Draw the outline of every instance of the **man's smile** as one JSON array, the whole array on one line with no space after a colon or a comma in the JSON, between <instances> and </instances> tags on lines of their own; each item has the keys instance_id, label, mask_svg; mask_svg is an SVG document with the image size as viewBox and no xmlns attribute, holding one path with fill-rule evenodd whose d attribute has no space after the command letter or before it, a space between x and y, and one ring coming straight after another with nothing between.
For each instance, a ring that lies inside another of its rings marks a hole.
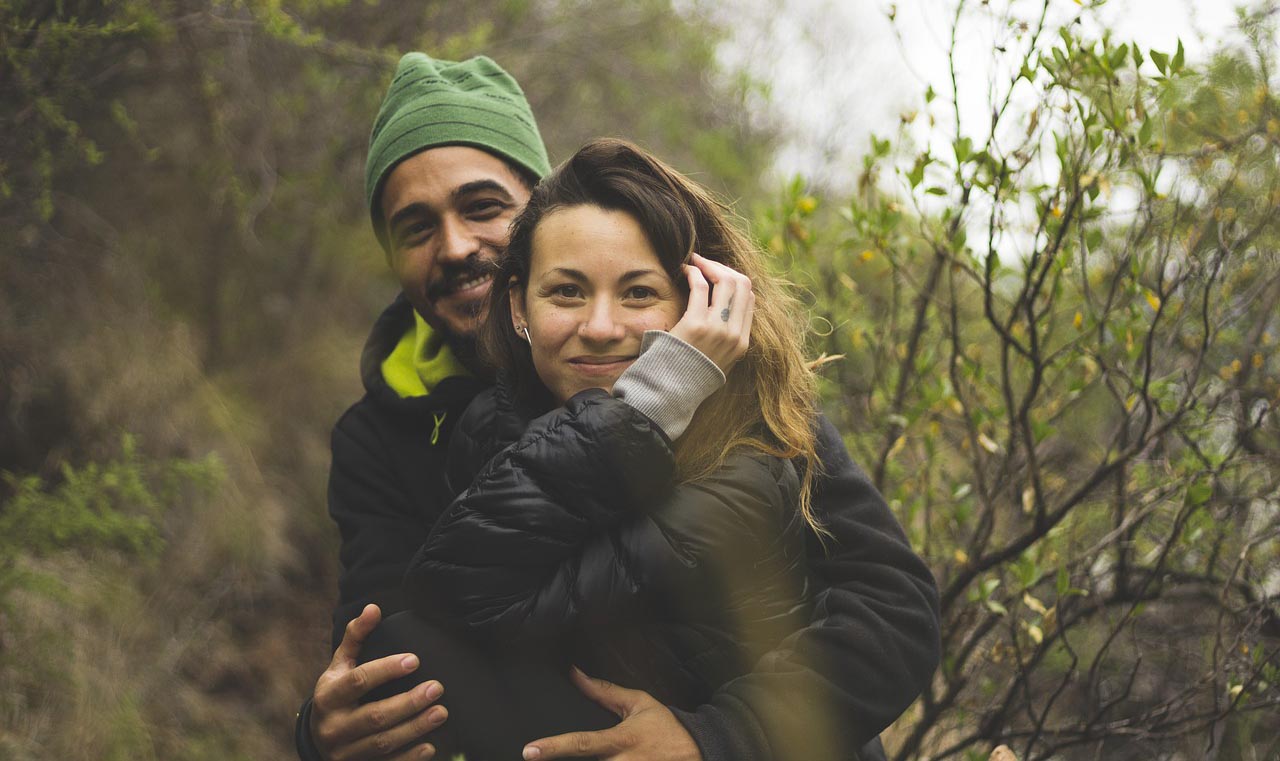
<instances>
[{"instance_id":1,"label":"man's smile","mask_svg":"<svg viewBox=\"0 0 1280 761\"><path fill-rule=\"evenodd\" d=\"M474 275L468 273L455 278L452 282L444 285L440 289L442 296L465 295L472 295L467 292L475 290L487 291L493 276L489 273Z\"/></svg>"}]
</instances>

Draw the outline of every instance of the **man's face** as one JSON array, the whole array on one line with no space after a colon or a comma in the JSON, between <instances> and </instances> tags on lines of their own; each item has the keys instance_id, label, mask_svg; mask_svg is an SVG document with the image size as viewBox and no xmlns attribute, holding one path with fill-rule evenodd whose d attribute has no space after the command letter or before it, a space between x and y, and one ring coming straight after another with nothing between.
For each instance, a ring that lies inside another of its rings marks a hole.
<instances>
[{"instance_id":1,"label":"man's face","mask_svg":"<svg viewBox=\"0 0 1280 761\"><path fill-rule=\"evenodd\" d=\"M529 200L529 190L507 163L480 149L463 146L431 148L402 161L389 174L382 189L381 204L389 240L391 265L409 302L433 328L459 338L473 338L483 316L483 307L491 286L491 276L483 266L497 258L507 247L509 225Z\"/></svg>"}]
</instances>

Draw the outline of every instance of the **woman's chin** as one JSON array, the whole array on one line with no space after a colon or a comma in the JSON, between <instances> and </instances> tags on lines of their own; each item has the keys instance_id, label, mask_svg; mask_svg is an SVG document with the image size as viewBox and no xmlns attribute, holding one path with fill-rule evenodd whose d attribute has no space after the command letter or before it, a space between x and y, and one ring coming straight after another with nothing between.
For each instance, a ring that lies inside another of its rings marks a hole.
<instances>
[{"instance_id":1,"label":"woman's chin","mask_svg":"<svg viewBox=\"0 0 1280 761\"><path fill-rule=\"evenodd\" d=\"M572 397L584 391L591 389L601 389L610 394L617 377L613 378L601 379L589 381L585 381L564 387L556 396L559 404L563 405Z\"/></svg>"}]
</instances>

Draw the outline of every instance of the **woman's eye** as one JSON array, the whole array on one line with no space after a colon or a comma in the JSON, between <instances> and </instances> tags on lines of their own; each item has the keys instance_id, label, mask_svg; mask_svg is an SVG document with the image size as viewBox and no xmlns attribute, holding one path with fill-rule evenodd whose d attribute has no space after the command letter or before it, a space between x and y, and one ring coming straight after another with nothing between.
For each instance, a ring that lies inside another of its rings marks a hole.
<instances>
[{"instance_id":1,"label":"woman's eye","mask_svg":"<svg viewBox=\"0 0 1280 761\"><path fill-rule=\"evenodd\" d=\"M577 285L569 284L563 284L552 289L551 294L557 297L569 299L578 298L581 294L581 290Z\"/></svg>"},{"instance_id":2,"label":"woman's eye","mask_svg":"<svg viewBox=\"0 0 1280 761\"><path fill-rule=\"evenodd\" d=\"M626 293L626 297L631 300L648 300L656 297L656 292L652 288L641 286L636 286L629 289Z\"/></svg>"}]
</instances>

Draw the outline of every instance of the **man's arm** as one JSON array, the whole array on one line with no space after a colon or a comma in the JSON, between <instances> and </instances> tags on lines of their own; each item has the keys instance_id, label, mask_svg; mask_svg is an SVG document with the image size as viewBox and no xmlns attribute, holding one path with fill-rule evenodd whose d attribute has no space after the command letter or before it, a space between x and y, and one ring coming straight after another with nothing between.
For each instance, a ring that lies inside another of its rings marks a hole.
<instances>
[{"instance_id":1,"label":"man's arm","mask_svg":"<svg viewBox=\"0 0 1280 761\"><path fill-rule=\"evenodd\" d=\"M759 747L772 748L772 757L788 757L796 747L806 747L805 758L846 758L894 721L928 684L940 657L936 582L922 559L912 550L898 522L863 471L849 457L837 431L824 417L820 422L818 449L824 471L816 477L813 505L820 519L834 537L825 550L815 538L810 544L810 563L820 584L811 623L761 659L752 673L730 682L717 692L711 703L676 715L698 742L705 759L760 758ZM812 747L814 737L828 740Z\"/></svg>"},{"instance_id":2,"label":"man's arm","mask_svg":"<svg viewBox=\"0 0 1280 761\"><path fill-rule=\"evenodd\" d=\"M295 734L297 754L305 761L334 759L429 758L435 751L429 744L411 742L439 726L447 718L442 708L430 710L442 690L437 682L428 682L406 693L362 706L361 699L367 692L417 669L419 663L409 654L395 654L357 667L360 647L383 616L404 608L399 586L406 566L427 532L387 466L387 452L374 430L349 411L334 428L329 489L329 509L342 534L340 594L333 621L334 657L300 711Z\"/></svg>"},{"instance_id":3,"label":"man's arm","mask_svg":"<svg viewBox=\"0 0 1280 761\"><path fill-rule=\"evenodd\" d=\"M430 524L421 518L423 507L414 505L402 486L402 479L392 471L390 445L383 441L378 430L353 409L340 419L331 436L332 458L328 494L329 512L341 534L339 597L333 616L332 642L335 649L341 639L347 622L355 618L368 603L377 604L385 617L408 608L401 590L401 583L409 561L426 538Z\"/></svg>"}]
</instances>

